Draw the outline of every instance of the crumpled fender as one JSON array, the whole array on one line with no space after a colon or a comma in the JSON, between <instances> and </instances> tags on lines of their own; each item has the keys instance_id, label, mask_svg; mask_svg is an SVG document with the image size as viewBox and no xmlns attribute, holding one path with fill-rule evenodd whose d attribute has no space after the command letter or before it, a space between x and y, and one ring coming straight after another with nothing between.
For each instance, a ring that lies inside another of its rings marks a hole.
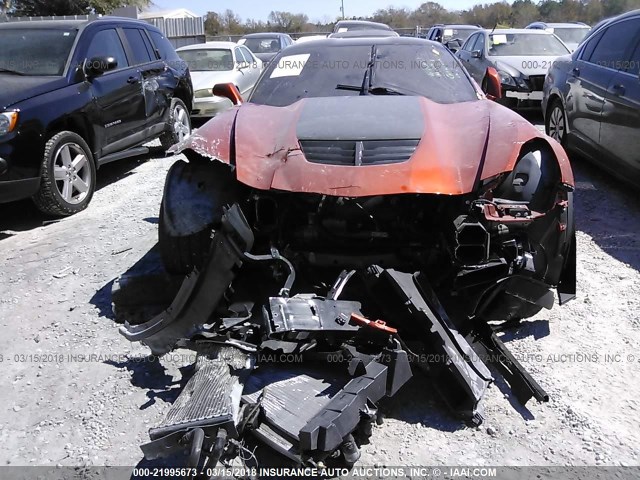
<instances>
[{"instance_id":1,"label":"crumpled fender","mask_svg":"<svg viewBox=\"0 0 640 480\"><path fill-rule=\"evenodd\" d=\"M178 154L191 150L205 157L225 163L229 164L233 164L233 160L234 130L236 117L240 107L234 107L221 113L206 123L181 142L170 148L169 153Z\"/></svg>"}]
</instances>

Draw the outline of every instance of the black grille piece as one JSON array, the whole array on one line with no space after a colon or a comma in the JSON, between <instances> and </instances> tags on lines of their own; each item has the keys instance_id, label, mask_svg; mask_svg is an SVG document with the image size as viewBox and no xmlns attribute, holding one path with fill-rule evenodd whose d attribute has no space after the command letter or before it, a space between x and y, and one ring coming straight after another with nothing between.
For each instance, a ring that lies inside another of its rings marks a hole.
<instances>
[{"instance_id":1,"label":"black grille piece","mask_svg":"<svg viewBox=\"0 0 640 480\"><path fill-rule=\"evenodd\" d=\"M380 140L358 141L351 140L343 141L321 140L304 140L300 142L304 154L308 162L332 165L359 166L364 165L378 165L400 163L408 161L415 151L419 143L419 139L409 139L407 140Z\"/></svg>"},{"instance_id":2,"label":"black grille piece","mask_svg":"<svg viewBox=\"0 0 640 480\"><path fill-rule=\"evenodd\" d=\"M545 75L531 75L533 76L529 76L529 82L530 86L533 91L542 91L545 79Z\"/></svg>"}]
</instances>

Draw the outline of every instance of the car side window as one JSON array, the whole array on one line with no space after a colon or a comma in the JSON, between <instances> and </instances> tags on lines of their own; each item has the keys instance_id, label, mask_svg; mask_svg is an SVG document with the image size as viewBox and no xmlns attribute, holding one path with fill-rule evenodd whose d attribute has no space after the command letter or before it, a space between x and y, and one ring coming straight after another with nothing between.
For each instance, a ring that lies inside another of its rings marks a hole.
<instances>
[{"instance_id":1,"label":"car side window","mask_svg":"<svg viewBox=\"0 0 640 480\"><path fill-rule=\"evenodd\" d=\"M151 33L150 34L156 49L159 51L160 55L163 60L180 60L180 59L172 45L161 33L152 30L148 32Z\"/></svg>"},{"instance_id":2,"label":"car side window","mask_svg":"<svg viewBox=\"0 0 640 480\"><path fill-rule=\"evenodd\" d=\"M155 49L152 44L149 38L148 33L145 29L139 29L140 33L149 54L152 60L157 60L158 56Z\"/></svg>"},{"instance_id":3,"label":"car side window","mask_svg":"<svg viewBox=\"0 0 640 480\"><path fill-rule=\"evenodd\" d=\"M636 77L640 75L640 43L639 41L626 66L626 72L632 74Z\"/></svg>"},{"instance_id":4,"label":"car side window","mask_svg":"<svg viewBox=\"0 0 640 480\"><path fill-rule=\"evenodd\" d=\"M136 28L124 28L123 30L129 44L133 57L132 61L134 65L137 65L151 62L152 58L146 46L140 30Z\"/></svg>"},{"instance_id":5,"label":"car side window","mask_svg":"<svg viewBox=\"0 0 640 480\"><path fill-rule=\"evenodd\" d=\"M236 63L251 63L245 58L244 53L240 48L235 48L234 50L236 59Z\"/></svg>"},{"instance_id":6,"label":"car side window","mask_svg":"<svg viewBox=\"0 0 640 480\"><path fill-rule=\"evenodd\" d=\"M580 60L584 61L588 61L603 35L604 31L601 31L588 40L584 47L580 56Z\"/></svg>"},{"instance_id":7,"label":"car side window","mask_svg":"<svg viewBox=\"0 0 640 480\"><path fill-rule=\"evenodd\" d=\"M240 49L242 52L245 58L248 62L252 64L256 62L255 58L251 52L247 47L241 46Z\"/></svg>"},{"instance_id":8,"label":"car side window","mask_svg":"<svg viewBox=\"0 0 640 480\"><path fill-rule=\"evenodd\" d=\"M471 52L472 51L472 47L474 44L477 38L477 34L473 34L475 35L472 35L466 40L461 49L462 50Z\"/></svg>"},{"instance_id":9,"label":"car side window","mask_svg":"<svg viewBox=\"0 0 640 480\"><path fill-rule=\"evenodd\" d=\"M117 62L117 69L125 68L129 66L123 45L117 32L115 29L106 29L100 31L95 34L87 50L86 57L88 60L96 57L113 57Z\"/></svg>"},{"instance_id":10,"label":"car side window","mask_svg":"<svg viewBox=\"0 0 640 480\"><path fill-rule=\"evenodd\" d=\"M481 34L477 34L476 40L472 48L472 51L476 51L478 50L484 53L484 36Z\"/></svg>"},{"instance_id":11,"label":"car side window","mask_svg":"<svg viewBox=\"0 0 640 480\"><path fill-rule=\"evenodd\" d=\"M636 38L636 34L640 29L640 19L630 19L611 26L607 29L591 54L587 61L590 63L617 70L624 69L625 67L624 63L627 58L626 53L628 53L630 45L628 39Z\"/></svg>"}]
</instances>

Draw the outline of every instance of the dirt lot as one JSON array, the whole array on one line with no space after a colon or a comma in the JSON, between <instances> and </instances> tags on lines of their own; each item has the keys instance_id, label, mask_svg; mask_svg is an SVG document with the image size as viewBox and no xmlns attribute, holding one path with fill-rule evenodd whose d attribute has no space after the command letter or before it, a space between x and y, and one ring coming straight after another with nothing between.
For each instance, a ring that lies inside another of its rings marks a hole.
<instances>
[{"instance_id":1,"label":"dirt lot","mask_svg":"<svg viewBox=\"0 0 640 480\"><path fill-rule=\"evenodd\" d=\"M109 165L99 172L100 187L86 212L43 227L44 218L27 201L0 207L0 359L3 371L0 394L0 465L136 465L143 459L138 445L147 440L147 430L161 420L180 390L184 368L194 360L188 351L179 351L159 363L146 361L147 348L127 342L119 333L111 311L110 292L113 279L130 268L153 247L156 241L157 217L165 173L175 159L150 157ZM637 465L640 441L640 300L640 202L636 195L582 162L573 161L577 178L576 213L578 232L578 299L565 307L543 312L503 338L552 398L548 404L529 403L528 409L520 407L500 382L492 386L486 399L486 423L478 429L466 428L449 415L422 376L416 376L392 402L385 424L375 431L371 444L364 447L362 465Z\"/></svg>"}]
</instances>

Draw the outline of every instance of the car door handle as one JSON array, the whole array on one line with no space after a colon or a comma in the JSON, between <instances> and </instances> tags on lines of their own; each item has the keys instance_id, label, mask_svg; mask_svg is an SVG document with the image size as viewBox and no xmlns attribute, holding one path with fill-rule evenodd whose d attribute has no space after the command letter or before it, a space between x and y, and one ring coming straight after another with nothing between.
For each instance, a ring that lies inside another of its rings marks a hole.
<instances>
[{"instance_id":1,"label":"car door handle","mask_svg":"<svg viewBox=\"0 0 640 480\"><path fill-rule=\"evenodd\" d=\"M612 87L612 93L617 96L622 96L625 94L626 90L623 84L617 84Z\"/></svg>"},{"instance_id":2,"label":"car door handle","mask_svg":"<svg viewBox=\"0 0 640 480\"><path fill-rule=\"evenodd\" d=\"M574 67L572 70L572 73L577 76L581 75L580 74L580 69L578 67Z\"/></svg>"},{"instance_id":3,"label":"car door handle","mask_svg":"<svg viewBox=\"0 0 640 480\"><path fill-rule=\"evenodd\" d=\"M136 84L140 81L138 77L134 76L130 76L127 80L127 83L130 84Z\"/></svg>"}]
</instances>

